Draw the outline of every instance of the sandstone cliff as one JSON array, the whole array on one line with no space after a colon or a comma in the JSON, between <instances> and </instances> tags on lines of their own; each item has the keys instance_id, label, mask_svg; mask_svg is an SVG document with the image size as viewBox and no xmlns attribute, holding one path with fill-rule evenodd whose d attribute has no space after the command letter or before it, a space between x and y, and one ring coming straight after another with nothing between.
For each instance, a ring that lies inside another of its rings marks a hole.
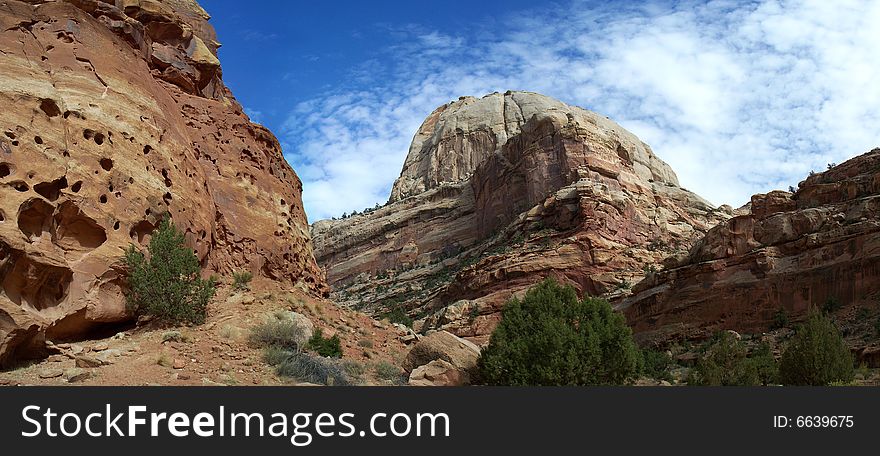
<instances>
[{"instance_id":1,"label":"sandstone cliff","mask_svg":"<svg viewBox=\"0 0 880 456\"><path fill-rule=\"evenodd\" d=\"M39 351L45 339L80 337L97 326L130 318L123 300L124 274L120 261L123 249L132 242L144 245L162 215L169 212L207 269L223 274L242 269L319 292L326 286L312 256L306 219L301 205L301 182L283 158L278 141L267 129L250 122L221 80L216 38L205 11L194 0L105 0L31 1L1 0L0 5L0 189L0 366L17 356Z\"/></svg>"},{"instance_id":2,"label":"sandstone cliff","mask_svg":"<svg viewBox=\"0 0 880 456\"><path fill-rule=\"evenodd\" d=\"M663 268L634 287L634 293L618 303L639 337L645 341L662 342L672 338L700 338L720 329L754 332L766 331L780 312L800 319L810 307L847 308L853 311L835 316L849 334L869 325L865 341L850 341L854 346L877 341L873 323L863 320L876 311L880 290L880 188L880 149L876 149L822 173L811 174L794 193L778 191L753 196L747 213L733 218L709 231L686 255L665 259Z\"/></svg>"},{"instance_id":3,"label":"sandstone cliff","mask_svg":"<svg viewBox=\"0 0 880 456\"><path fill-rule=\"evenodd\" d=\"M315 253L335 291L333 298L338 302L380 313L400 305L417 318L416 329L439 328L480 342L485 341L499 319L501 308L510 296L551 275L568 282L586 294L612 296L627 294L630 285L641 279L658 261L674 252L682 253L708 229L730 216L730 209L717 210L696 195L680 187L673 171L635 136L601 115L537 94L524 92L493 93L482 98L465 97L434 110L416 134L399 179L395 183L388 205L344 220L320 221L312 226Z\"/></svg>"}]
</instances>

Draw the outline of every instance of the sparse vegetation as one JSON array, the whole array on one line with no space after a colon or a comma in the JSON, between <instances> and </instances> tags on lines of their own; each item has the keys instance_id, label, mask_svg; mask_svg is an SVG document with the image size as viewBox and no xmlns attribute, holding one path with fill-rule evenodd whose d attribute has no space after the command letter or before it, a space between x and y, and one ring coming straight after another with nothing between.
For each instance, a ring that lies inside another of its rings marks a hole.
<instances>
[{"instance_id":1,"label":"sparse vegetation","mask_svg":"<svg viewBox=\"0 0 880 456\"><path fill-rule=\"evenodd\" d=\"M172 367L173 364L172 361L166 352L162 351L159 355L156 361L156 364L163 367Z\"/></svg>"},{"instance_id":2,"label":"sparse vegetation","mask_svg":"<svg viewBox=\"0 0 880 456\"><path fill-rule=\"evenodd\" d=\"M253 345L263 348L263 358L266 363L275 367L276 373L281 376L294 378L300 381L329 385L349 385L351 382L344 372L340 361L323 358L329 349L338 350L337 357L341 356L341 347L337 336L324 340L320 330L316 330L312 338L307 343L308 348L317 351L319 356L305 352L299 344L304 335L304 330L294 322L285 320L274 320L254 327L249 339ZM317 347L318 339L322 345Z\"/></svg>"},{"instance_id":3,"label":"sparse vegetation","mask_svg":"<svg viewBox=\"0 0 880 456\"><path fill-rule=\"evenodd\" d=\"M789 321L788 314L784 308L780 308L774 313L773 322L771 326L772 330L779 329L788 327Z\"/></svg>"},{"instance_id":4,"label":"sparse vegetation","mask_svg":"<svg viewBox=\"0 0 880 456\"><path fill-rule=\"evenodd\" d=\"M405 374L402 369L386 361L381 361L374 366L374 371L378 379L390 382L393 384L398 385L406 383Z\"/></svg>"},{"instance_id":5,"label":"sparse vegetation","mask_svg":"<svg viewBox=\"0 0 880 456\"><path fill-rule=\"evenodd\" d=\"M769 346L766 350L762 348L754 352L750 358L747 346L733 334L727 331L718 332L702 349L700 358L688 378L687 383L691 385L720 386L750 386L768 384L775 381L776 362L769 351Z\"/></svg>"},{"instance_id":6,"label":"sparse vegetation","mask_svg":"<svg viewBox=\"0 0 880 456\"><path fill-rule=\"evenodd\" d=\"M175 330L170 330L172 331L167 331L162 334L162 342L176 342L187 343L191 341L191 338L187 335L179 331Z\"/></svg>"},{"instance_id":7,"label":"sparse vegetation","mask_svg":"<svg viewBox=\"0 0 880 456\"><path fill-rule=\"evenodd\" d=\"M641 366L641 357L622 315L614 311L605 300L587 298L579 300L572 286L562 286L552 279L547 279L529 290L521 301L514 298L504 308L501 322L491 337L489 345L483 352L479 362L482 378L490 385L581 385L621 384L637 375Z\"/></svg>"},{"instance_id":8,"label":"sparse vegetation","mask_svg":"<svg viewBox=\"0 0 880 456\"><path fill-rule=\"evenodd\" d=\"M394 302L391 306L390 310L383 315L383 318L387 318L391 323L396 323L401 324L408 327L412 327L413 323L413 319L408 315L404 309L402 304L398 302Z\"/></svg>"},{"instance_id":9,"label":"sparse vegetation","mask_svg":"<svg viewBox=\"0 0 880 456\"><path fill-rule=\"evenodd\" d=\"M232 340L237 340L243 334L240 328L230 325L225 325L219 330L219 335L225 339Z\"/></svg>"},{"instance_id":10,"label":"sparse vegetation","mask_svg":"<svg viewBox=\"0 0 880 456\"><path fill-rule=\"evenodd\" d=\"M832 314L841 308L841 304L836 297L829 297L825 302L822 307L822 312L828 315Z\"/></svg>"},{"instance_id":11,"label":"sparse vegetation","mask_svg":"<svg viewBox=\"0 0 880 456\"><path fill-rule=\"evenodd\" d=\"M233 272L233 284L232 286L234 290L241 291L249 289L249 283L252 281L253 277L252 273L248 271Z\"/></svg>"},{"instance_id":12,"label":"sparse vegetation","mask_svg":"<svg viewBox=\"0 0 880 456\"><path fill-rule=\"evenodd\" d=\"M346 386L351 385L349 381L341 367L336 362L304 352L295 352L290 354L276 366L276 371L279 375L294 378L301 381L332 386Z\"/></svg>"},{"instance_id":13,"label":"sparse vegetation","mask_svg":"<svg viewBox=\"0 0 880 456\"><path fill-rule=\"evenodd\" d=\"M671 382L672 380L671 369L675 364L671 356L663 351L648 349L642 351L643 363L643 374L650 378Z\"/></svg>"},{"instance_id":14,"label":"sparse vegetation","mask_svg":"<svg viewBox=\"0 0 880 456\"><path fill-rule=\"evenodd\" d=\"M337 334L329 338L324 338L322 329L318 328L314 332L312 337L308 341L307 348L314 351L321 356L333 358L340 358L342 355L341 341Z\"/></svg>"},{"instance_id":15,"label":"sparse vegetation","mask_svg":"<svg viewBox=\"0 0 880 456\"><path fill-rule=\"evenodd\" d=\"M215 293L215 284L213 279L205 280L201 278L199 261L192 249L186 247L184 235L175 227L170 218L166 216L152 235L146 255L133 244L126 250L125 261L129 274L128 279L130 290L126 296L128 305L133 311L146 313L166 322L200 324L205 322L207 305Z\"/></svg>"},{"instance_id":16,"label":"sparse vegetation","mask_svg":"<svg viewBox=\"0 0 880 456\"><path fill-rule=\"evenodd\" d=\"M249 339L253 346L268 348L272 347L292 351L300 350L299 341L305 339L305 330L294 321L284 320L273 320L254 327L250 334Z\"/></svg>"},{"instance_id":17,"label":"sparse vegetation","mask_svg":"<svg viewBox=\"0 0 880 456\"><path fill-rule=\"evenodd\" d=\"M848 383L852 381L854 376L853 361L851 353L832 320L827 316L812 310L806 322L798 327L797 332L786 347L782 355L780 363L780 379L783 384L790 385L827 385L837 382Z\"/></svg>"},{"instance_id":18,"label":"sparse vegetation","mask_svg":"<svg viewBox=\"0 0 880 456\"><path fill-rule=\"evenodd\" d=\"M353 381L359 383L363 381L363 378L366 373L366 366L359 362L352 360L343 360L342 363L342 368L348 378Z\"/></svg>"}]
</instances>

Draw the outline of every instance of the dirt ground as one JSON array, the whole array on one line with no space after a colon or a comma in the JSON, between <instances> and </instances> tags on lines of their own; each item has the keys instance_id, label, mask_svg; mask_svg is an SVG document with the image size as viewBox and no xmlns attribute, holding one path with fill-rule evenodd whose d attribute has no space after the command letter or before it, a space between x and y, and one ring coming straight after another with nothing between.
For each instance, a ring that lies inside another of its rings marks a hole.
<instances>
[{"instance_id":1,"label":"dirt ground","mask_svg":"<svg viewBox=\"0 0 880 456\"><path fill-rule=\"evenodd\" d=\"M399 366L407 350L398 329L386 321L380 322L358 312L340 308L329 301L313 297L298 289L286 289L269 280L255 278L247 291L234 291L228 283L221 286L209 307L207 321L203 325L191 327L164 327L151 323L123 328L105 338L56 344L58 353L42 360L26 362L0 373L0 385L120 385L124 386L205 385L297 385L296 381L278 376L262 359L262 351L247 344L250 329L278 310L291 310L305 315L328 337L338 334L342 342L344 360L356 365L361 373L358 383L365 385L389 384L376 373L376 366L382 364ZM75 358L81 358L78 367Z\"/></svg>"}]
</instances>

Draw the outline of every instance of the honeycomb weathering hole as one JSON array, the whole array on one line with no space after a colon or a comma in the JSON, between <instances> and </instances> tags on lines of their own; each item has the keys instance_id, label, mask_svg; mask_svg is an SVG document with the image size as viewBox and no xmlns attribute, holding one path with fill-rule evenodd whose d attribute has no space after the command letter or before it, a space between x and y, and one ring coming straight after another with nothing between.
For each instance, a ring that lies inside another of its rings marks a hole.
<instances>
[{"instance_id":1,"label":"honeycomb weathering hole","mask_svg":"<svg viewBox=\"0 0 880 456\"><path fill-rule=\"evenodd\" d=\"M12 167L13 166L8 163L0 163L0 178L4 178L8 176L12 173L13 169Z\"/></svg>"},{"instance_id":2,"label":"honeycomb weathering hole","mask_svg":"<svg viewBox=\"0 0 880 456\"><path fill-rule=\"evenodd\" d=\"M0 287L8 299L21 306L27 306L39 311L57 306L67 298L69 286L72 280L73 275L71 270L61 267L44 264L37 262L20 252L11 250L12 261L7 262L8 267L0 283Z\"/></svg>"},{"instance_id":3,"label":"honeycomb weathering hole","mask_svg":"<svg viewBox=\"0 0 880 456\"><path fill-rule=\"evenodd\" d=\"M113 167L113 160L109 158L104 158L100 160L100 164L102 168L106 171L110 171Z\"/></svg>"},{"instance_id":4,"label":"honeycomb weathering hole","mask_svg":"<svg viewBox=\"0 0 880 456\"><path fill-rule=\"evenodd\" d=\"M25 192L29 191L30 188L26 182L22 181L15 181L17 182L12 182L11 184L14 189L19 192Z\"/></svg>"},{"instance_id":5,"label":"honeycomb weathering hole","mask_svg":"<svg viewBox=\"0 0 880 456\"><path fill-rule=\"evenodd\" d=\"M70 250L88 250L96 248L103 244L108 239L105 230L93 219L87 216L72 201L65 201L54 216L54 229L53 238L56 244L63 248Z\"/></svg>"},{"instance_id":6,"label":"honeycomb weathering hole","mask_svg":"<svg viewBox=\"0 0 880 456\"><path fill-rule=\"evenodd\" d=\"M60 109L55 101L51 99L42 99L40 105L40 109L49 117L55 117L60 115L61 113Z\"/></svg>"},{"instance_id":7,"label":"honeycomb weathering hole","mask_svg":"<svg viewBox=\"0 0 880 456\"><path fill-rule=\"evenodd\" d=\"M66 189L68 185L66 177L64 176L54 181L41 183L34 186L34 191L50 201L55 201L59 198L62 189Z\"/></svg>"},{"instance_id":8,"label":"honeycomb weathering hole","mask_svg":"<svg viewBox=\"0 0 880 456\"><path fill-rule=\"evenodd\" d=\"M130 236L132 240L136 240L139 244L143 244L146 238L155 230L156 226L148 221L142 220L133 227L130 232Z\"/></svg>"},{"instance_id":9,"label":"honeycomb weathering hole","mask_svg":"<svg viewBox=\"0 0 880 456\"><path fill-rule=\"evenodd\" d=\"M20 206L18 216L18 226L22 233L29 239L41 237L44 232L49 232L51 225L52 215L55 207L43 200L38 198L33 198L26 201Z\"/></svg>"}]
</instances>

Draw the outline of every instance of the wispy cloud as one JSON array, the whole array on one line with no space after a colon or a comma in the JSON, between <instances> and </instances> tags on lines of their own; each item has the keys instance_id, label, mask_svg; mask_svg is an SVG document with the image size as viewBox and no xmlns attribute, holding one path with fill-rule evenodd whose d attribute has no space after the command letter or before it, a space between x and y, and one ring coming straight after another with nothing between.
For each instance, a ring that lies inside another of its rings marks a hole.
<instances>
[{"instance_id":1,"label":"wispy cloud","mask_svg":"<svg viewBox=\"0 0 880 456\"><path fill-rule=\"evenodd\" d=\"M262 42L275 40L279 38L279 35L275 33L267 33L263 31L259 30L251 29L245 29L240 32L241 36L245 41L254 42Z\"/></svg>"},{"instance_id":2,"label":"wispy cloud","mask_svg":"<svg viewBox=\"0 0 880 456\"><path fill-rule=\"evenodd\" d=\"M262 124L264 120L264 116L262 111L252 109L244 107L245 114L249 117L251 121Z\"/></svg>"},{"instance_id":3,"label":"wispy cloud","mask_svg":"<svg viewBox=\"0 0 880 456\"><path fill-rule=\"evenodd\" d=\"M289 159L304 181L304 203L312 221L384 202L405 158L409 143L422 120L436 107L462 95L477 95L510 89L537 91L607 115L638 135L678 172L681 184L718 204L743 204L751 194L794 185L809 172L880 145L880 95L875 78L880 72L880 36L874 27L880 22L880 1L854 1L770 0L748 3L718 0L707 2L655 2L629 6L604 7L579 1L533 11L513 12L480 30L466 34L413 26L394 28L398 41L375 58L352 68L352 84L296 106L281 131Z\"/></svg>"}]
</instances>

